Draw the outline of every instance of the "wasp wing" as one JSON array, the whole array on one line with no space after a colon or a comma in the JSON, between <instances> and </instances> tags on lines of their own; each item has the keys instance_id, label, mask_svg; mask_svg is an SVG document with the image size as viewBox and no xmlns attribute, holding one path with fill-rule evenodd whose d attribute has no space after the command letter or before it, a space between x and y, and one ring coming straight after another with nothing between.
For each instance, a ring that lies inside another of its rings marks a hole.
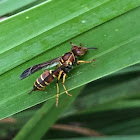
<instances>
[{"instance_id":1,"label":"wasp wing","mask_svg":"<svg viewBox=\"0 0 140 140\"><path fill-rule=\"evenodd\" d=\"M41 70L41 69L46 67L47 68L53 67L59 64L59 59L60 61L61 57L58 57L56 58L45 62L32 66L24 71L20 76L20 78L21 80L29 76L35 72L39 70Z\"/></svg>"}]
</instances>

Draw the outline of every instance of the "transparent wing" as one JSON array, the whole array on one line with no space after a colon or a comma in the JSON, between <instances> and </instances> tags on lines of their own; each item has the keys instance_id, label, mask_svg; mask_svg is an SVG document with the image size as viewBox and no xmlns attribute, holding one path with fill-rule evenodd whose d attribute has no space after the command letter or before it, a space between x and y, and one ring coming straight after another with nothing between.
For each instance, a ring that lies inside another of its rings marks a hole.
<instances>
[{"instance_id":1,"label":"transparent wing","mask_svg":"<svg viewBox=\"0 0 140 140\"><path fill-rule=\"evenodd\" d=\"M46 67L47 68L53 67L59 64L59 59L60 61L61 57L58 57L56 58L45 62L32 66L24 71L20 76L20 78L21 80L29 76L35 72L39 70L41 70L41 69Z\"/></svg>"}]
</instances>

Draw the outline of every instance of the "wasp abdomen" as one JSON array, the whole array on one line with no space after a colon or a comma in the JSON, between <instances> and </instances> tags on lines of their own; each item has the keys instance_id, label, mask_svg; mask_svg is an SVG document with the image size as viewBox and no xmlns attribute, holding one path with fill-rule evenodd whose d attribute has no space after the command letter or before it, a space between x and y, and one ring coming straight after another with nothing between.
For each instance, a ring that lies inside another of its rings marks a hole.
<instances>
[{"instance_id":1,"label":"wasp abdomen","mask_svg":"<svg viewBox=\"0 0 140 140\"><path fill-rule=\"evenodd\" d=\"M45 86L49 85L54 79L55 76L56 78L56 75L51 75L50 77L51 72L52 73L51 69L49 72L49 70L45 70L42 75L37 78L34 84L34 88L33 86L34 90L43 90ZM49 79L48 77L49 76Z\"/></svg>"}]
</instances>

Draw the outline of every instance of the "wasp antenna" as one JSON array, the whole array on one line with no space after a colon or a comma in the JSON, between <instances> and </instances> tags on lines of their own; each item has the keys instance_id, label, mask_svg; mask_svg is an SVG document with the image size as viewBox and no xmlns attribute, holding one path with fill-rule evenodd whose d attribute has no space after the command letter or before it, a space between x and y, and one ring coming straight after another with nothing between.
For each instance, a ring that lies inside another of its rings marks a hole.
<instances>
[{"instance_id":1,"label":"wasp antenna","mask_svg":"<svg viewBox=\"0 0 140 140\"><path fill-rule=\"evenodd\" d=\"M28 94L31 94L34 90L33 88Z\"/></svg>"},{"instance_id":2,"label":"wasp antenna","mask_svg":"<svg viewBox=\"0 0 140 140\"><path fill-rule=\"evenodd\" d=\"M99 49L95 47L89 47L91 48L86 48L89 49Z\"/></svg>"},{"instance_id":3,"label":"wasp antenna","mask_svg":"<svg viewBox=\"0 0 140 140\"><path fill-rule=\"evenodd\" d=\"M73 46L75 45L71 42L69 43Z\"/></svg>"},{"instance_id":4,"label":"wasp antenna","mask_svg":"<svg viewBox=\"0 0 140 140\"><path fill-rule=\"evenodd\" d=\"M80 43L80 47L82 47L82 43Z\"/></svg>"}]
</instances>

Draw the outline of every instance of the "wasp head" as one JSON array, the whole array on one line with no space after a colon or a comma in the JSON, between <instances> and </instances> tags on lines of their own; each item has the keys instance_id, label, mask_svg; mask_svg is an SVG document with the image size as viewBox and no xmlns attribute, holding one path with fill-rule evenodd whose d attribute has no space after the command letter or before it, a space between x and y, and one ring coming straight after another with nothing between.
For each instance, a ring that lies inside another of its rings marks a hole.
<instances>
[{"instance_id":1,"label":"wasp head","mask_svg":"<svg viewBox=\"0 0 140 140\"><path fill-rule=\"evenodd\" d=\"M73 42L70 42L70 43L72 46L71 50L75 55L80 56L84 55L87 51L89 49L98 49L96 48L92 48L94 47L90 48L82 47L81 43L80 46L77 46L71 43Z\"/></svg>"}]
</instances>

